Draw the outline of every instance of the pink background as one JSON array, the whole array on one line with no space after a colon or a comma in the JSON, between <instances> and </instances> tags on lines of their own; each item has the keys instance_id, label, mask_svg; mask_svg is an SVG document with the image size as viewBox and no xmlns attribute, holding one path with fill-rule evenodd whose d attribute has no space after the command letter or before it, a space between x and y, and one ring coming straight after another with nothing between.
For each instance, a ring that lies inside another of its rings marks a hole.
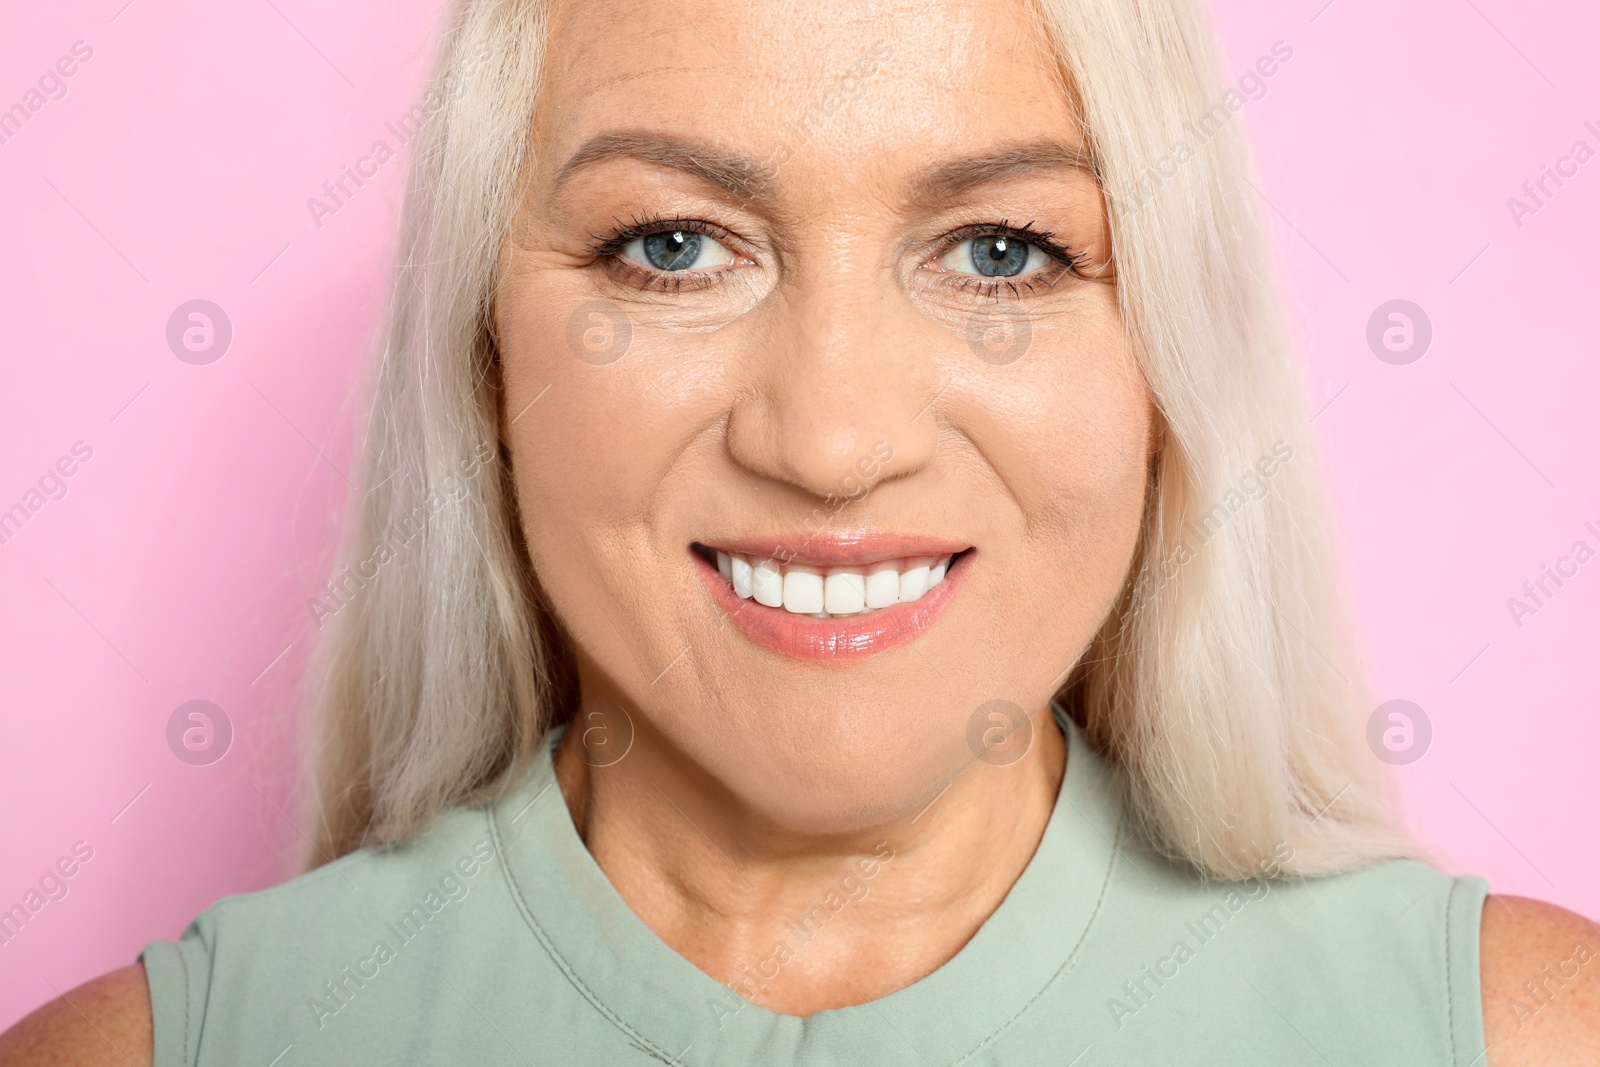
<instances>
[{"instance_id":1,"label":"pink background","mask_svg":"<svg viewBox=\"0 0 1600 1067\"><path fill-rule=\"evenodd\" d=\"M94 856L0 953L0 1027L89 976L131 961L147 939L175 936L212 899L280 881L301 839L294 810L296 687L314 631L305 603L324 579L350 464L358 383L379 319L403 179L403 162L390 163L319 229L305 201L372 146L421 93L439 0L327 3L310 0L69 0L14 10L0 39L0 107L8 107L80 39L94 54L0 151L0 313L6 341L0 402L0 511L17 502L80 439L94 454L0 551L0 910L16 902L80 839ZM1592 56L1600 15L1553 3L1221 0L1218 16L1231 70L1242 72L1281 39L1295 51L1239 115L1251 135L1299 340L1377 698L1415 701L1433 723L1432 748L1397 773L1411 826L1454 869L1484 873L1497 891L1540 896L1600 917L1600 861L1596 855L1600 560L1590 562L1518 629L1505 600L1600 524L1597 334L1600 160L1591 161L1519 229L1505 202L1581 138L1600 149L1600 70ZM183 764L167 749L166 722L177 705L199 697L223 706L236 732L226 756L207 767ZM1408 367L1379 362L1364 340L1368 316L1394 297L1421 304L1434 325L1432 348ZM175 359L164 334L174 308L199 297L224 307L235 335L223 359L201 367Z\"/></svg>"}]
</instances>

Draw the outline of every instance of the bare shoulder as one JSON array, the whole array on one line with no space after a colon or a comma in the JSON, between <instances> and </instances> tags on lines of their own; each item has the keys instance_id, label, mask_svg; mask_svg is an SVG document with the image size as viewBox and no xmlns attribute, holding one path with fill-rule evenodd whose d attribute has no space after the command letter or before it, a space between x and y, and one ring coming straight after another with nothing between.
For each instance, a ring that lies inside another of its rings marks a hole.
<instances>
[{"instance_id":1,"label":"bare shoulder","mask_svg":"<svg viewBox=\"0 0 1600 1067\"><path fill-rule=\"evenodd\" d=\"M1493 895L1486 900L1482 916L1480 957L1485 1037L1488 1047L1488 1067L1531 1067L1552 1064L1575 1067L1600 1064L1600 926L1561 907L1525 898Z\"/></svg>"},{"instance_id":2,"label":"bare shoulder","mask_svg":"<svg viewBox=\"0 0 1600 1067\"><path fill-rule=\"evenodd\" d=\"M102 975L43 1005L0 1036L0 1063L10 1067L64 1067L68 1065L150 1067L153 1061L152 1020L148 986L142 964L134 964Z\"/></svg>"}]
</instances>

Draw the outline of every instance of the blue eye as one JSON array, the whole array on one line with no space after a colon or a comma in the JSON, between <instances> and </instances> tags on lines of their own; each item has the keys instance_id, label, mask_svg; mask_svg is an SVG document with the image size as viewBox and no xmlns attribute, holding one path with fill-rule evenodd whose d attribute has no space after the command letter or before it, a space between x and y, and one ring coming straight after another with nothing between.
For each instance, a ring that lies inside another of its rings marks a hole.
<instances>
[{"instance_id":1,"label":"blue eye","mask_svg":"<svg viewBox=\"0 0 1600 1067\"><path fill-rule=\"evenodd\" d=\"M938 259L940 265L951 271L984 277L1004 279L1016 277L1041 269L1051 262L1050 256L1037 247L1009 234L989 234L968 239L957 244Z\"/></svg>"},{"instance_id":2,"label":"blue eye","mask_svg":"<svg viewBox=\"0 0 1600 1067\"><path fill-rule=\"evenodd\" d=\"M972 240L970 247L970 256L973 266L979 274L990 277L1011 277L1020 273L1027 264L1029 245L1002 235L991 235Z\"/></svg>"},{"instance_id":3,"label":"blue eye","mask_svg":"<svg viewBox=\"0 0 1600 1067\"><path fill-rule=\"evenodd\" d=\"M648 235L642 239L644 253L650 264L659 270L672 271L688 269L699 256L702 241L701 234L673 231Z\"/></svg>"},{"instance_id":4,"label":"blue eye","mask_svg":"<svg viewBox=\"0 0 1600 1067\"><path fill-rule=\"evenodd\" d=\"M629 242L620 252L624 257L659 271L672 273L724 266L733 262L735 256L725 247L709 235L682 229L672 229L644 235Z\"/></svg>"}]
</instances>

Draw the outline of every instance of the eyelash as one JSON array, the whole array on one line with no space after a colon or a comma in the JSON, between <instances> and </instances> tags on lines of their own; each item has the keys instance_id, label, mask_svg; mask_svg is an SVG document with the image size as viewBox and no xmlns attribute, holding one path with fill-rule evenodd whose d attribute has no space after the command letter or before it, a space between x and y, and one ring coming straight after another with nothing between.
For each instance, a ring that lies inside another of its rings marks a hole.
<instances>
[{"instance_id":1,"label":"eyelash","mask_svg":"<svg viewBox=\"0 0 1600 1067\"><path fill-rule=\"evenodd\" d=\"M936 260L963 242L987 236L1002 236L1018 240L1037 248L1055 262L1053 267L1039 270L1017 278L991 278L952 271L956 285L985 297L1019 297L1025 293L1050 288L1065 274L1079 271L1087 257L1083 252L1074 252L1055 241L1053 232L1039 229L1031 222L1016 226L1003 219L999 224L975 223L960 227L943 237Z\"/></svg>"},{"instance_id":2,"label":"eyelash","mask_svg":"<svg viewBox=\"0 0 1600 1067\"><path fill-rule=\"evenodd\" d=\"M696 219L651 216L632 218L626 222L619 221L610 234L593 236L592 255L603 261L618 279L646 290L664 292L697 291L718 283L718 276L725 270L664 272L624 259L620 254L633 240L672 229L702 234L724 243L733 237L732 232L716 224Z\"/></svg>"},{"instance_id":3,"label":"eyelash","mask_svg":"<svg viewBox=\"0 0 1600 1067\"><path fill-rule=\"evenodd\" d=\"M707 271L662 272L625 259L620 253L634 240L668 230L682 230L705 235L724 243L734 236L728 229L705 220L651 216L620 221L610 234L592 236L591 254L601 261L620 280L651 291L668 292L697 291L716 284L725 268ZM1055 262L1055 266L1017 278L990 278L953 271L942 272L953 276L953 284L984 297L1018 296L1053 286L1063 274L1078 271L1087 257L1055 242L1053 232L1037 229L1033 223L1014 225L1004 220L999 223L970 223L943 235L935 261L963 242L987 236L1008 236L1037 248Z\"/></svg>"}]
</instances>

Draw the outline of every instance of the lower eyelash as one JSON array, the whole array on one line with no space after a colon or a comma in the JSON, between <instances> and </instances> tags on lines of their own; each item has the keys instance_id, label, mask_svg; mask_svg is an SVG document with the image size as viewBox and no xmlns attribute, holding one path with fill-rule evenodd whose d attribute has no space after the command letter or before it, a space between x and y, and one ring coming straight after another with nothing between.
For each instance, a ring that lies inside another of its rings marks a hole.
<instances>
[{"instance_id":1,"label":"lower eyelash","mask_svg":"<svg viewBox=\"0 0 1600 1067\"><path fill-rule=\"evenodd\" d=\"M1059 264L1054 267L1016 278L985 278L975 275L959 275L960 280L954 283L985 298L1015 298L1044 289L1049 289L1076 265Z\"/></svg>"},{"instance_id":2,"label":"lower eyelash","mask_svg":"<svg viewBox=\"0 0 1600 1067\"><path fill-rule=\"evenodd\" d=\"M645 290L661 292L697 291L717 283L715 275L722 271L684 271L668 272L655 270L635 263L622 257L619 252L596 254L604 260L605 268L618 280Z\"/></svg>"}]
</instances>

